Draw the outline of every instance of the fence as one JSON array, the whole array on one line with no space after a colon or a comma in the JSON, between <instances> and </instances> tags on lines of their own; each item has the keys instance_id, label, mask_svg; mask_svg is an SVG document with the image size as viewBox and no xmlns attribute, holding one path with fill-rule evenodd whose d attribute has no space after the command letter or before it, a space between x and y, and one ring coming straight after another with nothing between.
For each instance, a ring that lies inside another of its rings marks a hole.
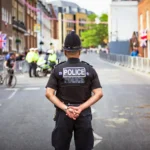
<instances>
[{"instance_id":1,"label":"fence","mask_svg":"<svg viewBox=\"0 0 150 150\"><path fill-rule=\"evenodd\" d=\"M16 63L15 72L18 73L24 73L28 71L28 63L25 61L17 61ZM0 59L0 72L1 72L5 71L4 64L4 59Z\"/></svg>"},{"instance_id":2,"label":"fence","mask_svg":"<svg viewBox=\"0 0 150 150\"><path fill-rule=\"evenodd\" d=\"M149 73L150 73L150 59L138 57L133 57L125 55L109 54L105 54L107 53L100 52L100 58L112 63L117 64L121 66L127 67L133 69L137 70L138 71Z\"/></svg>"},{"instance_id":3,"label":"fence","mask_svg":"<svg viewBox=\"0 0 150 150\"><path fill-rule=\"evenodd\" d=\"M16 73L24 73L28 72L28 63L25 61L16 61L16 65L15 70ZM66 60L66 58L63 53L59 53L57 54L58 62L59 63ZM0 57L0 72L1 72L5 71L4 66L4 58Z\"/></svg>"}]
</instances>

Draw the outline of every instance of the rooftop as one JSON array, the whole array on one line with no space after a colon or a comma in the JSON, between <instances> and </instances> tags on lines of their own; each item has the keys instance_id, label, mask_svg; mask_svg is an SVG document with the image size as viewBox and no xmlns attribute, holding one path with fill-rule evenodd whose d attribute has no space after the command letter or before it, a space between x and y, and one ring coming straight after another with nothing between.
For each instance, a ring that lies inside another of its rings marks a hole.
<instances>
[{"instance_id":1,"label":"rooftop","mask_svg":"<svg viewBox=\"0 0 150 150\"><path fill-rule=\"evenodd\" d=\"M55 6L60 7L70 7L79 8L80 6L75 3L67 1L59 0L54 1L50 2Z\"/></svg>"}]
</instances>

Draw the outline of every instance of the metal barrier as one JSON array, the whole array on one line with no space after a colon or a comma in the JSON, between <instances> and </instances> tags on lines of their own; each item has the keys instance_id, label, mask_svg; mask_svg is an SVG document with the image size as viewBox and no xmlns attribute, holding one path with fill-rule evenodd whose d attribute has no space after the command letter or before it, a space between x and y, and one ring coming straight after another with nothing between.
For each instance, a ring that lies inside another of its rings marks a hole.
<instances>
[{"instance_id":1,"label":"metal barrier","mask_svg":"<svg viewBox=\"0 0 150 150\"><path fill-rule=\"evenodd\" d=\"M16 73L24 73L28 72L29 68L28 63L25 61L16 61L15 72ZM66 61L66 58L64 54L63 53L59 53L58 55L57 53L58 63L65 61ZM0 72L4 72L5 71L4 64L4 60L5 62L4 58L0 58Z\"/></svg>"},{"instance_id":2,"label":"metal barrier","mask_svg":"<svg viewBox=\"0 0 150 150\"><path fill-rule=\"evenodd\" d=\"M28 63L25 61L17 61L16 63L15 72L18 73L24 73L28 72L29 68Z\"/></svg>"},{"instance_id":3,"label":"metal barrier","mask_svg":"<svg viewBox=\"0 0 150 150\"><path fill-rule=\"evenodd\" d=\"M3 69L4 59L0 59L0 72L2 72L4 68Z\"/></svg>"},{"instance_id":4,"label":"metal barrier","mask_svg":"<svg viewBox=\"0 0 150 150\"><path fill-rule=\"evenodd\" d=\"M150 59L146 58L138 57L133 57L125 55L109 54L103 53L105 52L100 52L100 54L99 54L101 59L105 60L112 63L118 64L118 65L126 67L137 70L138 71L149 73L150 73Z\"/></svg>"},{"instance_id":5,"label":"metal barrier","mask_svg":"<svg viewBox=\"0 0 150 150\"><path fill-rule=\"evenodd\" d=\"M16 61L15 72L18 73L24 73L28 72L28 63L25 61ZM4 59L0 59L0 72L4 72L6 69L4 67Z\"/></svg>"}]
</instances>

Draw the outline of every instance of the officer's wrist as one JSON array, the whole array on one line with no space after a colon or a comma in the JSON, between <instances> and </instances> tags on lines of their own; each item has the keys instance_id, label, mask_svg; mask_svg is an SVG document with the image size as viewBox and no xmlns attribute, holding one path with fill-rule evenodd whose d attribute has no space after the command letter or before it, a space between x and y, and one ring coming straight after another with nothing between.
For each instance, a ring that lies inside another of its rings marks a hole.
<instances>
[{"instance_id":1,"label":"officer's wrist","mask_svg":"<svg viewBox=\"0 0 150 150\"><path fill-rule=\"evenodd\" d=\"M84 104L83 104L79 106L81 110L82 111L87 108L84 107Z\"/></svg>"},{"instance_id":2,"label":"officer's wrist","mask_svg":"<svg viewBox=\"0 0 150 150\"><path fill-rule=\"evenodd\" d=\"M64 110L66 113L69 108L68 106L67 106L65 106L63 110Z\"/></svg>"}]
</instances>

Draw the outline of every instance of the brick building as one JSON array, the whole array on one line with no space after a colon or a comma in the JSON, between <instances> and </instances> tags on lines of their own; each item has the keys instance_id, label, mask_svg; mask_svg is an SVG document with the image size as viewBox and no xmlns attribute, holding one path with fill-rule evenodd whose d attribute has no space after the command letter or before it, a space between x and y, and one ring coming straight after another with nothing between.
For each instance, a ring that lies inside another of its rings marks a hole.
<instances>
[{"instance_id":1,"label":"brick building","mask_svg":"<svg viewBox=\"0 0 150 150\"><path fill-rule=\"evenodd\" d=\"M53 39L57 40L58 38L58 24L57 15L57 11L56 13L52 4L49 4L50 9L52 17L52 18L56 18L56 20L51 20L51 35Z\"/></svg>"},{"instance_id":2,"label":"brick building","mask_svg":"<svg viewBox=\"0 0 150 150\"><path fill-rule=\"evenodd\" d=\"M73 30L75 30L76 34L79 34L77 35L81 36L81 32L87 29L84 23L81 23L81 21L86 22L87 20L87 16L93 13L93 12L87 10L83 8L81 8L76 4L72 2L60 0L55 0L57 1L52 1L51 4L52 4L57 15L56 14L58 21L58 29L59 35L58 33L59 45L59 50L62 49L62 46L64 42L64 40L67 34L71 32ZM61 20L65 20L76 21L76 23L69 22L63 21Z\"/></svg>"},{"instance_id":3,"label":"brick building","mask_svg":"<svg viewBox=\"0 0 150 150\"><path fill-rule=\"evenodd\" d=\"M8 0L0 0L0 11L1 9L0 14L0 32L7 35L7 41L6 46L3 50L4 51L11 51L12 47L12 1ZM1 48L0 52L2 52L2 50Z\"/></svg>"},{"instance_id":4,"label":"brick building","mask_svg":"<svg viewBox=\"0 0 150 150\"><path fill-rule=\"evenodd\" d=\"M12 50L15 51L20 52L24 52L25 48L25 34L27 31L26 32L25 19L25 6L22 2L21 0L13 0L11 1L12 3L12 18L13 30L12 34L13 38L12 45Z\"/></svg>"},{"instance_id":5,"label":"brick building","mask_svg":"<svg viewBox=\"0 0 150 150\"><path fill-rule=\"evenodd\" d=\"M32 47L37 47L37 34L38 33L34 32L34 26L37 22L37 13L33 11L26 7L25 10L25 15L26 13L25 20L25 24L27 29L27 33L25 35L25 50L27 50ZM32 1L30 0L25 1L28 2L32 7L36 7L37 3L37 0L32 0Z\"/></svg>"},{"instance_id":6,"label":"brick building","mask_svg":"<svg viewBox=\"0 0 150 150\"><path fill-rule=\"evenodd\" d=\"M147 57L150 58L150 0L142 0L139 2L138 9L138 22L139 38L140 43L141 41L140 33L144 31L145 30L147 30L147 34L148 36L147 40L147 44L145 48L140 47L139 49L141 56Z\"/></svg>"}]
</instances>

